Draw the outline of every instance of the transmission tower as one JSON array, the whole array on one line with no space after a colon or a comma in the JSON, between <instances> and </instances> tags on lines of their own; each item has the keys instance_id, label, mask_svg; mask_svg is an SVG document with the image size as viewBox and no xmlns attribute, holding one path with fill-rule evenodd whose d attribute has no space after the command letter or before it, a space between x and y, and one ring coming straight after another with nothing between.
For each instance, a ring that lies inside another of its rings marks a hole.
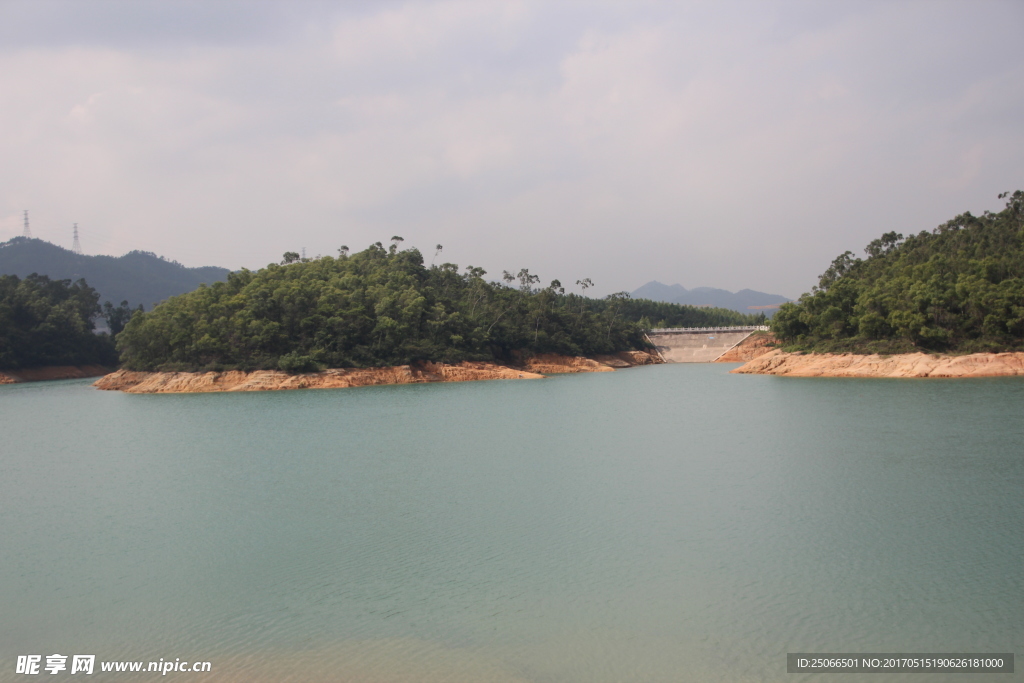
<instances>
[{"instance_id":1,"label":"transmission tower","mask_svg":"<svg viewBox=\"0 0 1024 683\"><path fill-rule=\"evenodd\" d=\"M80 243L78 229L76 222L74 225L74 236L73 245L72 249L73 253L81 255L82 253L82 249Z\"/></svg>"},{"instance_id":2,"label":"transmission tower","mask_svg":"<svg viewBox=\"0 0 1024 683\"><path fill-rule=\"evenodd\" d=\"M302 247L302 259L305 260L306 258L306 251L305 247Z\"/></svg>"},{"instance_id":3,"label":"transmission tower","mask_svg":"<svg viewBox=\"0 0 1024 683\"><path fill-rule=\"evenodd\" d=\"M28 211L24 209L24 223L23 236L27 238L31 238L32 236L31 231L29 225Z\"/></svg>"}]
</instances>

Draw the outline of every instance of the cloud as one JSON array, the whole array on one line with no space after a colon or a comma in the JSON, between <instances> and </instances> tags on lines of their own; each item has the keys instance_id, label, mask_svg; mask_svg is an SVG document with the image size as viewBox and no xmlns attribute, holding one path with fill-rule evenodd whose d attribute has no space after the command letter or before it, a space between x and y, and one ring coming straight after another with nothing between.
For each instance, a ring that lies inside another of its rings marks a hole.
<instances>
[{"instance_id":1,"label":"cloud","mask_svg":"<svg viewBox=\"0 0 1024 683\"><path fill-rule=\"evenodd\" d=\"M45 12L23 2L4 6L0 37L19 34L0 51L0 152L9 162L0 172L0 239L19 234L21 209L30 208L36 234L63 243L72 221L80 224L85 251L148 249L188 263L257 267L290 248L330 254L343 242L354 248L398 234L426 249L443 242L445 258L497 272L527 266L547 279L593 277L600 293L633 288L650 279L738 289L748 287L794 295L806 290L836 253L858 249L882 232L925 230L964 210L998 209L995 193L1019 186L1024 148L1024 59L1016 46L1024 12L1014 3L943 4L719 5L428 2L376 4L286 3L204 4L153 2L92 4L49 4L70 13L48 25Z\"/></svg>"}]
</instances>

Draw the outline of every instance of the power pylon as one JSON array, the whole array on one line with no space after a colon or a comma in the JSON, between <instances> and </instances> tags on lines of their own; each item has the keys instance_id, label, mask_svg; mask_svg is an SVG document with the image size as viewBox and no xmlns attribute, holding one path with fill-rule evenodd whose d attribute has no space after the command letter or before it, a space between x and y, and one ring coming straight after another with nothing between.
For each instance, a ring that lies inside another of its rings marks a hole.
<instances>
[{"instance_id":1,"label":"power pylon","mask_svg":"<svg viewBox=\"0 0 1024 683\"><path fill-rule=\"evenodd\" d=\"M31 238L32 236L29 224L28 211L24 209L24 223L23 236L27 238Z\"/></svg>"},{"instance_id":2,"label":"power pylon","mask_svg":"<svg viewBox=\"0 0 1024 683\"><path fill-rule=\"evenodd\" d=\"M73 245L72 249L73 253L81 255L82 253L82 249L80 243L78 230L76 222L74 225L74 236Z\"/></svg>"}]
</instances>

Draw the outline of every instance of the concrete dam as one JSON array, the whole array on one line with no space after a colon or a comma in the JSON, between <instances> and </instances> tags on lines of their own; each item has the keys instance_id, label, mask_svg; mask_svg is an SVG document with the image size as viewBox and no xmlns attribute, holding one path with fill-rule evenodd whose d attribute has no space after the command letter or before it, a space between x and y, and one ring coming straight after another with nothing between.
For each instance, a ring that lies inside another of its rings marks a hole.
<instances>
[{"instance_id":1,"label":"concrete dam","mask_svg":"<svg viewBox=\"0 0 1024 683\"><path fill-rule=\"evenodd\" d=\"M647 336L656 347L663 360L670 363L690 363L713 362L756 331L768 331L768 326L737 326L735 327L688 328L671 328L650 330Z\"/></svg>"}]
</instances>

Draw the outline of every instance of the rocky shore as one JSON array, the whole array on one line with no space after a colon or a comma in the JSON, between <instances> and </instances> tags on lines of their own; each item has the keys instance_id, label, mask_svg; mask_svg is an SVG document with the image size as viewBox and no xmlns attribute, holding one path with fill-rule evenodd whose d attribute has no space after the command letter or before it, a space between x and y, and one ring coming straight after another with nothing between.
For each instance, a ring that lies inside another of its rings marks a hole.
<instances>
[{"instance_id":1,"label":"rocky shore","mask_svg":"<svg viewBox=\"0 0 1024 683\"><path fill-rule=\"evenodd\" d=\"M758 332L751 335L732 348L714 361L722 363L747 362L759 357L772 350L777 341L771 333Z\"/></svg>"},{"instance_id":2,"label":"rocky shore","mask_svg":"<svg viewBox=\"0 0 1024 683\"><path fill-rule=\"evenodd\" d=\"M982 353L958 356L917 353L893 355L815 354L798 354L772 350L731 371L740 374L764 374L797 377L844 377L929 378L958 378L1024 375L1024 352L1000 353Z\"/></svg>"},{"instance_id":3,"label":"rocky shore","mask_svg":"<svg viewBox=\"0 0 1024 683\"><path fill-rule=\"evenodd\" d=\"M548 374L588 372L609 372L615 369L662 362L656 357L641 351L633 351L592 358L561 356L553 354L544 354L527 359L515 367L483 362L464 362L456 364L426 363L378 368L332 369L313 373L291 374L276 370L201 372L140 372L120 370L103 377L93 384L99 389L123 391L127 393L192 393L337 388L395 384L472 381L499 379L539 379Z\"/></svg>"}]
</instances>

